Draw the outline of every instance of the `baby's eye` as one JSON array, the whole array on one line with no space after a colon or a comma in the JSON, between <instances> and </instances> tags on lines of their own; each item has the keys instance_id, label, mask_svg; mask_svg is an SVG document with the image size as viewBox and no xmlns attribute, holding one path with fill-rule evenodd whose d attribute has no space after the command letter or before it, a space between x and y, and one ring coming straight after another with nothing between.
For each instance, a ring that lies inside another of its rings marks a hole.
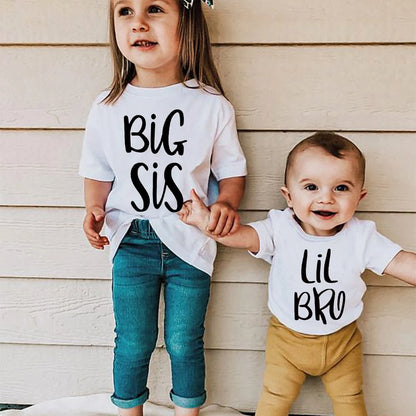
<instances>
[{"instance_id":1,"label":"baby's eye","mask_svg":"<svg viewBox=\"0 0 416 416\"><path fill-rule=\"evenodd\" d=\"M309 185L306 185L304 189L309 191L313 191L318 189L316 185L312 184L307 184Z\"/></svg>"},{"instance_id":2,"label":"baby's eye","mask_svg":"<svg viewBox=\"0 0 416 416\"><path fill-rule=\"evenodd\" d=\"M149 10L149 13L161 13L163 10L158 6L152 5L154 6L150 6L148 10Z\"/></svg>"},{"instance_id":3,"label":"baby's eye","mask_svg":"<svg viewBox=\"0 0 416 416\"><path fill-rule=\"evenodd\" d=\"M119 10L119 15L122 16L127 16L132 14L133 13L132 9L131 9L127 7L124 7Z\"/></svg>"},{"instance_id":4,"label":"baby's eye","mask_svg":"<svg viewBox=\"0 0 416 416\"><path fill-rule=\"evenodd\" d=\"M349 190L349 187L346 185L343 184L336 186L335 190L338 191L344 192Z\"/></svg>"}]
</instances>

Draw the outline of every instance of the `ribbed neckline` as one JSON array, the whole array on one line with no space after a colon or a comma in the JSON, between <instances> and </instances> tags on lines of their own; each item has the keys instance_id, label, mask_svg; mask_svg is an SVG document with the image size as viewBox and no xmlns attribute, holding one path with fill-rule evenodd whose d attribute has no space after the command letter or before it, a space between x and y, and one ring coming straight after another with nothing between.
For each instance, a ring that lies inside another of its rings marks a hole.
<instances>
[{"instance_id":1,"label":"ribbed neckline","mask_svg":"<svg viewBox=\"0 0 416 416\"><path fill-rule=\"evenodd\" d=\"M126 93L138 96L156 97L176 95L182 91L187 88L182 82L163 87L148 87L150 88L133 86L131 83L127 84L125 91ZM189 87L197 87L198 85L197 81L194 78L185 82Z\"/></svg>"},{"instance_id":2,"label":"ribbed neckline","mask_svg":"<svg viewBox=\"0 0 416 416\"><path fill-rule=\"evenodd\" d=\"M323 242L332 240L337 239L344 233L348 226L348 221L339 232L334 235L330 236L318 236L309 234L305 232L297 221L295 220L293 210L289 208L285 208L285 213L289 218L290 225L294 227L296 231L303 239L311 241L318 241Z\"/></svg>"}]
</instances>

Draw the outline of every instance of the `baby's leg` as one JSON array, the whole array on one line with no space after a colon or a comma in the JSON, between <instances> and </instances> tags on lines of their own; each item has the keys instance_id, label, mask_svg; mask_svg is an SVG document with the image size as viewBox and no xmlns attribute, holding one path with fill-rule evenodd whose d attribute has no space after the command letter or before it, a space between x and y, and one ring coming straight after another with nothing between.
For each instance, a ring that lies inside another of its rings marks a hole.
<instances>
[{"instance_id":1,"label":"baby's leg","mask_svg":"<svg viewBox=\"0 0 416 416\"><path fill-rule=\"evenodd\" d=\"M263 382L263 388L256 412L256 416L288 416L291 405L295 400L306 377L305 373L300 370L294 365L283 355L279 344L284 341L284 331L282 325L272 317L269 327L266 346L266 365ZM279 333L277 333L277 328L279 328Z\"/></svg>"},{"instance_id":2,"label":"baby's leg","mask_svg":"<svg viewBox=\"0 0 416 416\"><path fill-rule=\"evenodd\" d=\"M322 380L328 393L332 400L335 416L367 416L362 389L363 384L362 369L362 358L361 335L357 327L348 343L353 346L342 359L322 376Z\"/></svg>"}]
</instances>

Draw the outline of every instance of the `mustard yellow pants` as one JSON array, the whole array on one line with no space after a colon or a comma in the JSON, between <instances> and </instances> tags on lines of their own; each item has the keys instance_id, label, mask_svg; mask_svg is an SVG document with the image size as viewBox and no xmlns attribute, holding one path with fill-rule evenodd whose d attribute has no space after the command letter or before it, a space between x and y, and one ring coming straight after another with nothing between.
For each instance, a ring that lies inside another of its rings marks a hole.
<instances>
[{"instance_id":1,"label":"mustard yellow pants","mask_svg":"<svg viewBox=\"0 0 416 416\"><path fill-rule=\"evenodd\" d=\"M266 365L263 384L263 388L255 416L287 416L291 406L295 400L307 375L320 376L332 401L335 416L367 416L362 389L362 364L361 333L354 322L332 334L322 336L306 335L291 330L272 317L269 326L266 347Z\"/></svg>"}]
</instances>

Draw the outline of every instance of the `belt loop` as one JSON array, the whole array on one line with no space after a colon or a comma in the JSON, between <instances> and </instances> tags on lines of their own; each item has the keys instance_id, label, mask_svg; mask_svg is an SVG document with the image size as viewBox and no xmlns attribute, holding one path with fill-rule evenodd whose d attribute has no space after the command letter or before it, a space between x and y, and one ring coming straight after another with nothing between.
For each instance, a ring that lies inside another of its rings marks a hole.
<instances>
[{"instance_id":1,"label":"belt loop","mask_svg":"<svg viewBox=\"0 0 416 416\"><path fill-rule=\"evenodd\" d=\"M131 227L134 232L139 233L140 229L139 231L139 221L138 219L134 219L131 224Z\"/></svg>"},{"instance_id":2,"label":"belt loop","mask_svg":"<svg viewBox=\"0 0 416 416\"><path fill-rule=\"evenodd\" d=\"M147 220L138 219L138 226L139 232L143 237L147 237L148 233L147 228Z\"/></svg>"},{"instance_id":3,"label":"belt loop","mask_svg":"<svg viewBox=\"0 0 416 416\"><path fill-rule=\"evenodd\" d=\"M157 235L154 231L148 219L134 219L131 224L131 228L138 234L143 238L148 239L158 239Z\"/></svg>"}]
</instances>

